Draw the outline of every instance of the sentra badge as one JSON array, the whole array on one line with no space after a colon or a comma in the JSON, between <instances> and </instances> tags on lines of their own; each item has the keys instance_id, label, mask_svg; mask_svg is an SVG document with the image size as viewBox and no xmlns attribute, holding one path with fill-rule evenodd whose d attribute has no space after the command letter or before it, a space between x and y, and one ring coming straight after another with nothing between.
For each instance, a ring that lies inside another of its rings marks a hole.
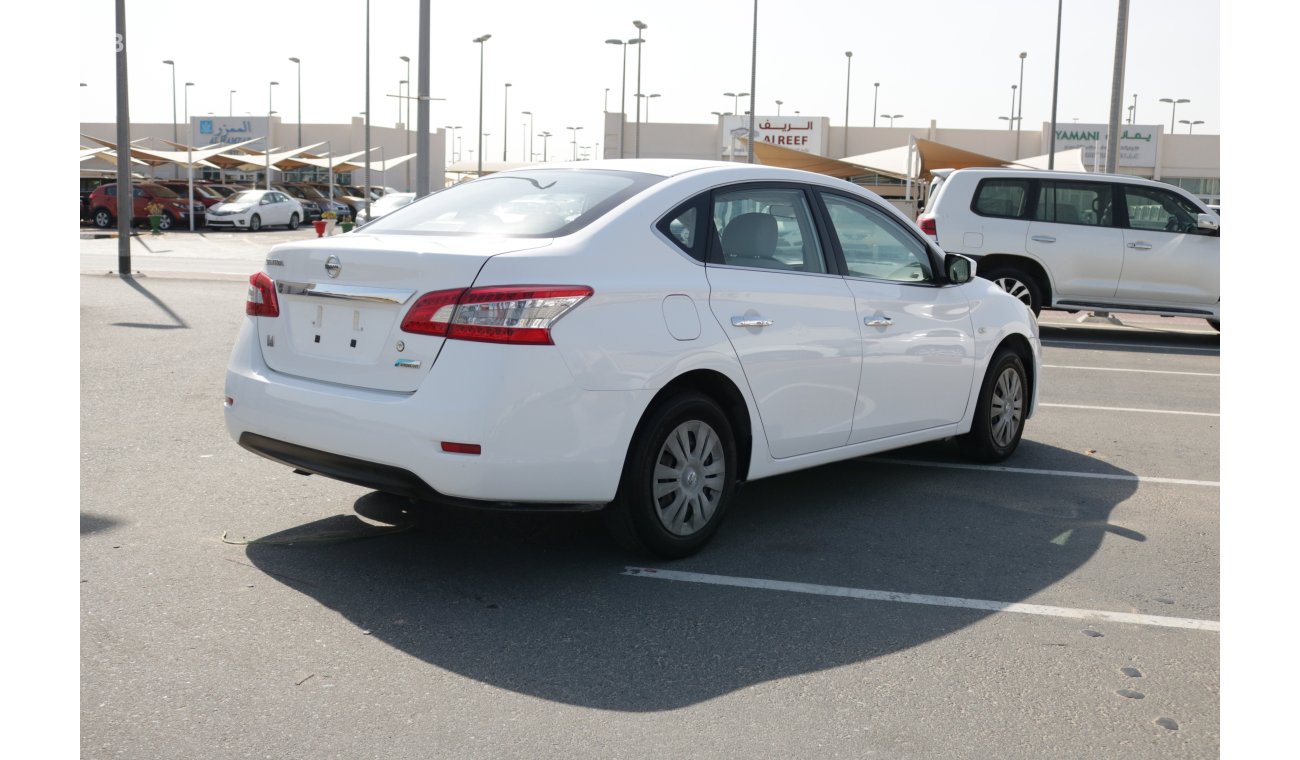
<instances>
[{"instance_id":1,"label":"sentra badge","mask_svg":"<svg viewBox=\"0 0 1300 760\"><path fill-rule=\"evenodd\" d=\"M325 268L326 272L330 278L337 278L341 271L341 263L337 256L331 255L325 263Z\"/></svg>"}]
</instances>

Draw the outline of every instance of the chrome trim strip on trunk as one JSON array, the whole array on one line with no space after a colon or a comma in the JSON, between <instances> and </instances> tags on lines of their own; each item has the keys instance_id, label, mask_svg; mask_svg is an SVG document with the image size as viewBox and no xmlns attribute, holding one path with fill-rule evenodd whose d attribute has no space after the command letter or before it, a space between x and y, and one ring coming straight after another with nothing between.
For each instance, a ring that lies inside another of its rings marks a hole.
<instances>
[{"instance_id":1,"label":"chrome trim strip on trunk","mask_svg":"<svg viewBox=\"0 0 1300 760\"><path fill-rule=\"evenodd\" d=\"M353 300L401 305L406 303L417 291L325 283L304 283L277 281L276 286L278 294L330 298L345 300Z\"/></svg>"}]
</instances>

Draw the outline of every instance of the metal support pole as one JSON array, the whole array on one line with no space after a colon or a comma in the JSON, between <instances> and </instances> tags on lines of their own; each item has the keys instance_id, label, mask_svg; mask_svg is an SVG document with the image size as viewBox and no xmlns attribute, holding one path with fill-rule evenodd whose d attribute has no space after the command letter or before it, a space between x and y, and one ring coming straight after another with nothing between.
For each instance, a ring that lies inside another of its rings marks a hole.
<instances>
[{"instance_id":1,"label":"metal support pole","mask_svg":"<svg viewBox=\"0 0 1300 760\"><path fill-rule=\"evenodd\" d=\"M416 198L422 197L430 193L430 149L429 76L431 7L431 0L420 0L419 13L419 75L417 117L417 136L416 145L417 159ZM445 184L445 174L440 184Z\"/></svg>"},{"instance_id":2,"label":"metal support pole","mask_svg":"<svg viewBox=\"0 0 1300 760\"><path fill-rule=\"evenodd\" d=\"M1123 84L1125 69L1129 0L1119 0L1110 114L1108 124L1106 173L1116 173L1119 154L1121 115L1123 108Z\"/></svg>"},{"instance_id":3,"label":"metal support pole","mask_svg":"<svg viewBox=\"0 0 1300 760\"><path fill-rule=\"evenodd\" d=\"M754 0L753 9L753 34L752 45L750 102L747 141L748 148L747 157L747 163L753 164L755 160L754 146L755 126L756 79L757 41L757 26L758 0ZM647 102L647 122L648 120L648 100Z\"/></svg>"},{"instance_id":4,"label":"metal support pole","mask_svg":"<svg viewBox=\"0 0 1300 760\"><path fill-rule=\"evenodd\" d=\"M116 126L117 174L116 190L117 194L118 248L118 273L120 277L131 277L130 234L134 205L130 168L130 126L127 65L127 44L125 0L116 0L115 16L116 26L116 108L117 122Z\"/></svg>"},{"instance_id":5,"label":"metal support pole","mask_svg":"<svg viewBox=\"0 0 1300 760\"><path fill-rule=\"evenodd\" d=\"M1048 170L1054 169L1054 160L1057 126L1057 114L1059 83L1060 59L1060 47L1063 0L1058 0L1058 18L1056 38L1051 121L1050 128Z\"/></svg>"}]
</instances>

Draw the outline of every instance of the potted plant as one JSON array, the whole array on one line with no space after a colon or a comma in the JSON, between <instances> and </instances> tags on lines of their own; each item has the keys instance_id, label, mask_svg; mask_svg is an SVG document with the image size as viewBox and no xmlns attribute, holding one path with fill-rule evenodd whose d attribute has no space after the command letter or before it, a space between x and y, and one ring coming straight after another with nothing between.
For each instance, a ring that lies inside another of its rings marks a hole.
<instances>
[{"instance_id":1,"label":"potted plant","mask_svg":"<svg viewBox=\"0 0 1300 760\"><path fill-rule=\"evenodd\" d=\"M344 233L350 232L353 228L354 224L350 216L345 216L342 220L339 225Z\"/></svg>"},{"instance_id":2,"label":"potted plant","mask_svg":"<svg viewBox=\"0 0 1300 760\"><path fill-rule=\"evenodd\" d=\"M336 222L336 214L332 211L326 211L321 214L321 218L313 223L319 237L332 234L333 228Z\"/></svg>"},{"instance_id":3,"label":"potted plant","mask_svg":"<svg viewBox=\"0 0 1300 760\"><path fill-rule=\"evenodd\" d=\"M151 234L156 235L161 234L161 220L164 206L157 202L151 202L146 206L146 210L150 224Z\"/></svg>"}]
</instances>

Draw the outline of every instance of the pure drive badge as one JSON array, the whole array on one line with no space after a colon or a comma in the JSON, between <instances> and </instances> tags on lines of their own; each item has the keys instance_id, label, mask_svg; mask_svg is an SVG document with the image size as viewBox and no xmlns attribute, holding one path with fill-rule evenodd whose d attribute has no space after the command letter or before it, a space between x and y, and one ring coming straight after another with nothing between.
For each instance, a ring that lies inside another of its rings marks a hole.
<instances>
[{"instance_id":1,"label":"pure drive badge","mask_svg":"<svg viewBox=\"0 0 1300 760\"><path fill-rule=\"evenodd\" d=\"M341 263L337 256L330 255L325 264L325 270L330 278L337 278L341 271Z\"/></svg>"},{"instance_id":2,"label":"pure drive badge","mask_svg":"<svg viewBox=\"0 0 1300 760\"><path fill-rule=\"evenodd\" d=\"M394 365L395 367L404 368L410 368L417 369L421 367L421 362L417 360L407 359L397 359Z\"/></svg>"}]
</instances>

